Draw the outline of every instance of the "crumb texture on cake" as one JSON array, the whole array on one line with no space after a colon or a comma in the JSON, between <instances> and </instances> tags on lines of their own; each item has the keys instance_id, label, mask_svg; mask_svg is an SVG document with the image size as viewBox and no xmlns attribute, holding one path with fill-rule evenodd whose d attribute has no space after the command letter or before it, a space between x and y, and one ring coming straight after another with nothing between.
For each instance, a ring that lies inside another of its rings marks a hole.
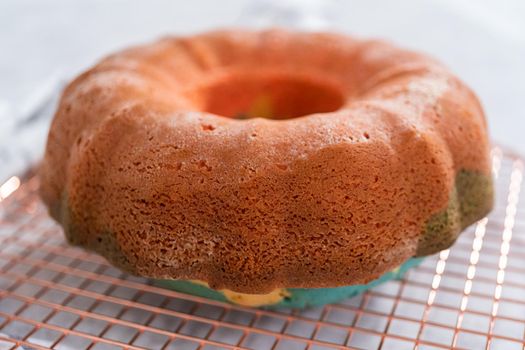
<instances>
[{"instance_id":1,"label":"crumb texture on cake","mask_svg":"<svg viewBox=\"0 0 525 350\"><path fill-rule=\"evenodd\" d=\"M70 83L64 92L50 130L46 152L40 171L42 197L54 218L62 224L69 242L98 252L120 268L141 276L205 281L211 288L258 294L267 293L278 288L316 288L368 283L414 256L430 255L452 244L462 229L484 216L491 208L493 196L486 122L478 100L468 87L439 63L425 56L378 41L362 41L341 35L325 33L299 33L282 30L256 31L232 31L224 30L183 38L175 37L112 54Z\"/></svg>"}]
</instances>

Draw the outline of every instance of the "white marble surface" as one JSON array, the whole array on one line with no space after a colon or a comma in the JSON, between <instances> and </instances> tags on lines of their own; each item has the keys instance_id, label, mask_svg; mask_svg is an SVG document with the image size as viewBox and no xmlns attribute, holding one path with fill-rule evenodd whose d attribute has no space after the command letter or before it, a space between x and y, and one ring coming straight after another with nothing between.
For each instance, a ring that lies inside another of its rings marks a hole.
<instances>
[{"instance_id":1,"label":"white marble surface","mask_svg":"<svg viewBox=\"0 0 525 350\"><path fill-rule=\"evenodd\" d=\"M161 0L148 1L98 0L49 0L45 1L1 0L0 5L0 122L0 153L11 145L26 142L35 152L30 159L38 159L49 121L42 121L35 126L39 131L22 133L15 127L20 118L24 118L47 96L60 80L66 80L87 67L107 53L131 44L143 42L163 35L190 33L223 26L262 26L270 24L286 25L304 28L336 30L364 37L382 37L403 46L425 51L439 58L474 88L480 97L486 110L493 139L525 154L525 115L523 105L525 99L525 2L520 0L497 1L485 0L472 1L464 0L401 0L397 1L379 0L361 1L313 0L275 1L280 7L276 11L267 5L273 1L210 0L173 1ZM13 161L2 159L4 165ZM0 172L0 181L6 175Z\"/></svg>"}]
</instances>

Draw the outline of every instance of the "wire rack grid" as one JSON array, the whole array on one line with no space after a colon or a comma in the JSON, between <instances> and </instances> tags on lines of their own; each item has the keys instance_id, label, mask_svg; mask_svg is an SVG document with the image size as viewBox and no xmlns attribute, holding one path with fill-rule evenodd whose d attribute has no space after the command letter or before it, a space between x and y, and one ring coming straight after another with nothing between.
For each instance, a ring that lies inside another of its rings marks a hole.
<instances>
[{"instance_id":1,"label":"wire rack grid","mask_svg":"<svg viewBox=\"0 0 525 350\"><path fill-rule=\"evenodd\" d=\"M496 180L496 204L492 213L467 229L452 248L427 258L421 266L412 270L401 280L388 282L368 292L337 304L303 310L285 310L273 311L240 307L175 292L156 286L153 281L128 275L114 268L99 256L67 245L58 226L49 218L37 195L38 177L30 176L0 187L4 194L0 199L0 349L185 349L278 349L285 350L308 349L470 349L524 349L525 341L525 205L519 201L523 178L524 164L521 158L501 148L494 148L492 154L494 176Z\"/></svg>"}]
</instances>

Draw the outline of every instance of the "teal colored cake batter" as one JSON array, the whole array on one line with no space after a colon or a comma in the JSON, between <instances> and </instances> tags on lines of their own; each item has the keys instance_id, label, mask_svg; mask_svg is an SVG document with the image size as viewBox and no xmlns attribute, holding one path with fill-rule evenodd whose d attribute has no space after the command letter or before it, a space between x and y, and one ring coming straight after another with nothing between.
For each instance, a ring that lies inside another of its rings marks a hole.
<instances>
[{"instance_id":1,"label":"teal colored cake batter","mask_svg":"<svg viewBox=\"0 0 525 350\"><path fill-rule=\"evenodd\" d=\"M329 288L289 288L285 290L286 294L278 303L263 306L266 308L303 308L314 306L318 306L331 303L335 303L339 301L362 293L384 282L394 279L399 279L405 274L407 270L420 264L423 258L412 258L407 261L398 268L381 276L381 277L364 285L357 285ZM184 293L232 303L225 295L222 291L214 290L198 283L188 281L174 280L157 280L158 284L173 290Z\"/></svg>"}]
</instances>

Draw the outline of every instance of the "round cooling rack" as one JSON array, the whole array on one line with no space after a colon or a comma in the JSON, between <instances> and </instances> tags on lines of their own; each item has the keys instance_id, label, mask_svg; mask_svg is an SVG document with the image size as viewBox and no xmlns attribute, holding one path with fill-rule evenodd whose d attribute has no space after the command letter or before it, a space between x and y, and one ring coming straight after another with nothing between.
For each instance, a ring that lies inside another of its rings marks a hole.
<instances>
[{"instance_id":1,"label":"round cooling rack","mask_svg":"<svg viewBox=\"0 0 525 350\"><path fill-rule=\"evenodd\" d=\"M492 150L493 171L496 185L496 203L492 213L467 229L452 248L425 259L422 265L409 271L404 279L388 282L368 292L340 303L319 308L272 311L240 307L187 295L157 287L148 279L133 277L114 268L98 256L70 246L65 242L60 228L49 217L37 194L38 178L34 176L13 177L0 186L0 349L185 349L279 349L283 350L312 349L523 349L525 333L525 204L520 199L524 168L524 159L500 147Z\"/></svg>"}]
</instances>

